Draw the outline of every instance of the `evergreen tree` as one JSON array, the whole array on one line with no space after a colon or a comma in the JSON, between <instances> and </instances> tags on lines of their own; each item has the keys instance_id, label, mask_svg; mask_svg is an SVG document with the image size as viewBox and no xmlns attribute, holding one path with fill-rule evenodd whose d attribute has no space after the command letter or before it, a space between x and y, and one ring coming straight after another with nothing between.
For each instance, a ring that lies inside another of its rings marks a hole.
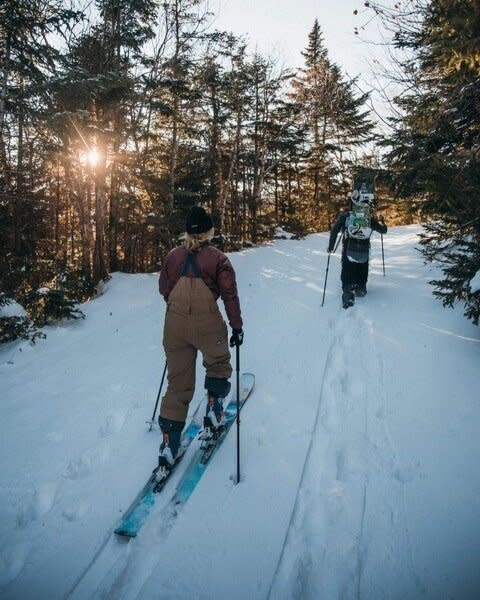
<instances>
[{"instance_id":1,"label":"evergreen tree","mask_svg":"<svg viewBox=\"0 0 480 600\"><path fill-rule=\"evenodd\" d=\"M397 191L412 198L414 208L420 210L426 222L422 243L426 259L439 261L443 266L444 278L433 281L436 295L447 305L451 306L458 301L464 302L466 315L477 323L480 317L480 300L478 292L472 293L469 282L480 268L480 210L478 200L480 180L480 47L478 33L480 25L480 8L475 0L434 0L420 5L422 19L418 29L406 28L396 40L411 51L411 58L407 66L410 77L410 93L396 100L405 114L397 120L395 132L389 141L392 147L389 158L391 168L397 175L395 181Z\"/></svg>"},{"instance_id":2,"label":"evergreen tree","mask_svg":"<svg viewBox=\"0 0 480 600\"><path fill-rule=\"evenodd\" d=\"M372 124L369 119L369 112L364 107L368 95L363 94L356 98L354 91L355 81L346 81L342 76L340 69L330 61L318 21L316 19L308 37L308 44L303 54L306 63L298 75L293 81L293 100L302 107L302 111L309 130L308 151L306 155L304 193L311 194L313 210L317 221L322 207L328 216L328 201L337 193L344 191L345 184L350 175L348 152L371 139Z\"/></svg>"},{"instance_id":3,"label":"evergreen tree","mask_svg":"<svg viewBox=\"0 0 480 600\"><path fill-rule=\"evenodd\" d=\"M35 216L34 196L37 192L31 184L35 179L36 158L34 152L32 131L42 117L49 92L48 81L58 65L60 53L53 43L53 35L62 36L79 17L78 13L65 9L62 2L55 0L42 1L36 0L6 0L0 7L0 199L0 203L12 225L5 241L6 247L11 249L15 256L34 255L36 239L31 229L27 230L28 224Z\"/></svg>"},{"instance_id":4,"label":"evergreen tree","mask_svg":"<svg viewBox=\"0 0 480 600\"><path fill-rule=\"evenodd\" d=\"M4 299L16 299L26 310L25 322L6 324L8 340L13 331L33 336L32 320L40 325L65 316L82 317L74 304L95 294L95 284L116 268L130 272L156 269L160 258L182 234L185 214L193 204L202 203L213 213L218 240L226 250L270 238L279 223L294 228L300 234L326 225L325 212L334 190L341 188L355 148L368 137L370 126L363 108L364 98L354 94L354 87L329 60L318 22L310 32L304 67L290 88L292 74L278 68L269 57L248 53L246 43L227 32L209 29L206 0L97 0L93 3L80 3L78 12L67 10L59 0L7 0L0 7L0 275Z\"/></svg>"}]
</instances>

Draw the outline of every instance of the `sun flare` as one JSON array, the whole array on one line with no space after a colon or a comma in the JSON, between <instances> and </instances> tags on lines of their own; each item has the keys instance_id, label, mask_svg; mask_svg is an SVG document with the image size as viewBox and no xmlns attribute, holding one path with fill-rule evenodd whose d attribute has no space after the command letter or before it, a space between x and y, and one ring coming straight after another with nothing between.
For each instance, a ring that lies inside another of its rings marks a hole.
<instances>
[{"instance_id":1,"label":"sun flare","mask_svg":"<svg viewBox=\"0 0 480 600\"><path fill-rule=\"evenodd\" d=\"M95 148L91 148L86 154L87 161L88 163L91 167L95 167L98 163L99 159L99 153L97 149Z\"/></svg>"}]
</instances>

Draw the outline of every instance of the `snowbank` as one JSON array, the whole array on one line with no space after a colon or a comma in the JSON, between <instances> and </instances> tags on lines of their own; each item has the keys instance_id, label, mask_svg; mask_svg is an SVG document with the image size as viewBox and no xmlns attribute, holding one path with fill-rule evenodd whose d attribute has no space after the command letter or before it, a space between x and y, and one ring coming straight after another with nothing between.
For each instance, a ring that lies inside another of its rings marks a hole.
<instances>
[{"instance_id":1,"label":"snowbank","mask_svg":"<svg viewBox=\"0 0 480 600\"><path fill-rule=\"evenodd\" d=\"M0 306L0 317L8 318L9 317L26 317L26 313L24 308L19 304L13 300L10 300L9 303L3 306Z\"/></svg>"}]
</instances>

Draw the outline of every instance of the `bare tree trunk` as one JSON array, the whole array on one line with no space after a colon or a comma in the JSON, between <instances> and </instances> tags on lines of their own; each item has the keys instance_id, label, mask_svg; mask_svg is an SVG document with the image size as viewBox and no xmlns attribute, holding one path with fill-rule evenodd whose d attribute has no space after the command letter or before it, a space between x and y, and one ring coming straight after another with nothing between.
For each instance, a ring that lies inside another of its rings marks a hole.
<instances>
[{"instance_id":1,"label":"bare tree trunk","mask_svg":"<svg viewBox=\"0 0 480 600\"><path fill-rule=\"evenodd\" d=\"M96 166L95 179L95 240L93 264L93 274L94 282L97 283L106 277L108 273L105 258L105 206L106 176L106 145L102 143L99 149L99 160Z\"/></svg>"},{"instance_id":2,"label":"bare tree trunk","mask_svg":"<svg viewBox=\"0 0 480 600\"><path fill-rule=\"evenodd\" d=\"M23 106L20 102L18 120L18 136L17 159L16 188L14 196L13 207L14 235L14 252L17 256L20 255L22 248L21 231L22 225L21 212L24 190L23 164L24 146L24 115Z\"/></svg>"},{"instance_id":3,"label":"bare tree trunk","mask_svg":"<svg viewBox=\"0 0 480 600\"><path fill-rule=\"evenodd\" d=\"M85 218L86 238L88 242L87 246L88 250L88 262L90 266L90 273L93 274L92 268L93 260L93 252L95 240L94 239L94 223L91 216L94 214L94 204L93 199L95 191L95 183L89 178L87 178L86 187L86 213Z\"/></svg>"},{"instance_id":4,"label":"bare tree trunk","mask_svg":"<svg viewBox=\"0 0 480 600\"><path fill-rule=\"evenodd\" d=\"M318 119L315 119L314 126L314 148L313 153L314 161L313 168L314 174L313 180L314 185L313 202L314 211L317 216L319 208L319 155L319 142L318 123Z\"/></svg>"},{"instance_id":5,"label":"bare tree trunk","mask_svg":"<svg viewBox=\"0 0 480 600\"><path fill-rule=\"evenodd\" d=\"M292 172L290 164L289 166L288 175L287 196L287 209L289 214L291 215L293 211L292 194Z\"/></svg>"},{"instance_id":6,"label":"bare tree trunk","mask_svg":"<svg viewBox=\"0 0 480 600\"><path fill-rule=\"evenodd\" d=\"M217 91L217 84L215 80L215 73L212 71L212 82L210 88L210 97L212 112L212 143L213 169L214 191L212 199L212 211L215 215L217 219L217 225L219 232L224 233L225 229L226 197L226 191L228 187L229 178L226 185L224 178L223 171L223 154L221 144L221 134L219 122L220 115L219 112L219 105ZM216 66L212 66L213 71Z\"/></svg>"},{"instance_id":7,"label":"bare tree trunk","mask_svg":"<svg viewBox=\"0 0 480 600\"><path fill-rule=\"evenodd\" d=\"M170 212L173 211L176 183L176 170L178 158L179 141L178 134L178 126L180 101L177 89L175 89L173 103L173 115L171 149L169 171L169 184L168 201ZM179 0L175 0L174 9L175 33L175 51L173 59L173 79L180 77L179 61L180 47L180 27Z\"/></svg>"},{"instance_id":8,"label":"bare tree trunk","mask_svg":"<svg viewBox=\"0 0 480 600\"><path fill-rule=\"evenodd\" d=\"M118 140L116 141L113 150L113 162L111 170L110 192L109 215L109 253L110 271L118 271L118 255L117 251L118 243L118 202L119 188L118 165L116 158L119 148Z\"/></svg>"},{"instance_id":9,"label":"bare tree trunk","mask_svg":"<svg viewBox=\"0 0 480 600\"><path fill-rule=\"evenodd\" d=\"M69 231L70 239L70 249L71 255L70 259L72 263L75 262L75 231L74 212L73 203L71 203L70 206L70 233Z\"/></svg>"},{"instance_id":10,"label":"bare tree trunk","mask_svg":"<svg viewBox=\"0 0 480 600\"><path fill-rule=\"evenodd\" d=\"M242 176L242 217L241 221L242 225L242 240L244 240L247 234L247 222L248 224L247 217L247 181L246 183L247 176L246 172L246 168L244 165Z\"/></svg>"},{"instance_id":11,"label":"bare tree trunk","mask_svg":"<svg viewBox=\"0 0 480 600\"><path fill-rule=\"evenodd\" d=\"M234 182L236 177L236 173L238 169L238 161L241 133L241 113L237 112L237 118L235 136L227 178L224 187L223 214L223 220L225 220L225 215L227 203L227 194L229 194L232 203L238 203L236 189ZM238 205L235 210L233 206L231 208L232 222L237 220L238 210Z\"/></svg>"},{"instance_id":12,"label":"bare tree trunk","mask_svg":"<svg viewBox=\"0 0 480 600\"><path fill-rule=\"evenodd\" d=\"M254 161L253 184L253 193L250 202L252 225L252 240L255 244L257 240L257 224L256 220L257 212L257 201L259 197L259 193L258 189L259 185L259 161L260 163L259 154L259 129L258 125L260 112L259 105L259 79L257 71L255 74L255 115L254 138Z\"/></svg>"},{"instance_id":13,"label":"bare tree trunk","mask_svg":"<svg viewBox=\"0 0 480 600\"><path fill-rule=\"evenodd\" d=\"M219 221L218 226L220 232L224 233L225 225L225 216L226 198L224 181L223 177L222 160L222 152L220 146L220 141L218 141L215 154L216 158L216 169L217 191L217 213Z\"/></svg>"},{"instance_id":14,"label":"bare tree trunk","mask_svg":"<svg viewBox=\"0 0 480 600\"><path fill-rule=\"evenodd\" d=\"M277 221L279 217L279 197L278 190L279 186L278 179L278 162L275 166L274 171L274 203L275 217Z\"/></svg>"},{"instance_id":15,"label":"bare tree trunk","mask_svg":"<svg viewBox=\"0 0 480 600\"><path fill-rule=\"evenodd\" d=\"M176 183L176 171L178 156L179 141L178 138L178 113L179 101L178 97L174 97L173 117L172 132L171 151L169 173L169 188L168 199L170 211L172 211L174 206L174 199Z\"/></svg>"},{"instance_id":16,"label":"bare tree trunk","mask_svg":"<svg viewBox=\"0 0 480 600\"><path fill-rule=\"evenodd\" d=\"M61 196L61 187L60 168L60 164L61 163L57 162L57 173L55 191L54 219L54 225L55 247L55 254L57 257L60 250L60 218Z\"/></svg>"},{"instance_id":17,"label":"bare tree trunk","mask_svg":"<svg viewBox=\"0 0 480 600\"><path fill-rule=\"evenodd\" d=\"M69 231L70 213L69 215L70 210L70 206L71 202L70 193L67 193L65 200L65 219L64 240L64 244L62 245L63 249L63 259L66 264L68 261L68 239Z\"/></svg>"},{"instance_id":18,"label":"bare tree trunk","mask_svg":"<svg viewBox=\"0 0 480 600\"><path fill-rule=\"evenodd\" d=\"M7 68L10 58L10 36L8 33L5 40L5 52L1 62L3 66L1 70L0 93L0 164L4 169L6 165L6 149L4 135L7 91L8 85L8 73Z\"/></svg>"},{"instance_id":19,"label":"bare tree trunk","mask_svg":"<svg viewBox=\"0 0 480 600\"><path fill-rule=\"evenodd\" d=\"M78 194L79 202L79 209L80 227L81 237L82 259L82 270L89 275L91 275L91 250L89 236L89 204L88 200L89 192L88 181L86 185L81 186L79 196Z\"/></svg>"}]
</instances>

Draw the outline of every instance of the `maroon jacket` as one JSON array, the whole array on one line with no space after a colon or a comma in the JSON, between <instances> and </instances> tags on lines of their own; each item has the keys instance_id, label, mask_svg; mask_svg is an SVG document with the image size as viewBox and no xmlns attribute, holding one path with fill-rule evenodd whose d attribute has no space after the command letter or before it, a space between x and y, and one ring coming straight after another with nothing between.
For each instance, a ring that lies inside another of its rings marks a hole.
<instances>
[{"instance_id":1,"label":"maroon jacket","mask_svg":"<svg viewBox=\"0 0 480 600\"><path fill-rule=\"evenodd\" d=\"M207 243L202 245L194 254L196 263L201 273L202 279L213 294L216 301L220 295L223 301L230 325L234 329L241 329L243 325L234 269L228 258L219 250ZM169 295L181 276L188 252L183 245L170 251L165 260L160 274L159 285L160 292L168 303ZM193 277L192 268L186 276Z\"/></svg>"}]
</instances>

